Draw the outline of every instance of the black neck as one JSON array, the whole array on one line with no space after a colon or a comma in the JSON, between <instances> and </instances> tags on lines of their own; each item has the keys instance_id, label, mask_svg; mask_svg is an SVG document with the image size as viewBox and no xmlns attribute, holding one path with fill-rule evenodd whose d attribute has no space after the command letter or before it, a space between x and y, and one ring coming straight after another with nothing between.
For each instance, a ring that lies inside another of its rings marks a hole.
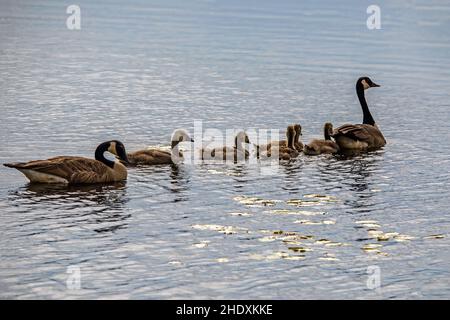
<instances>
[{"instance_id":1,"label":"black neck","mask_svg":"<svg viewBox=\"0 0 450 320\"><path fill-rule=\"evenodd\" d=\"M107 142L104 143L100 144L97 148L95 152L95 158L96 160L101 162L110 167L113 168L115 162L107 159L104 156L104 152L108 151L110 144Z\"/></svg>"},{"instance_id":2,"label":"black neck","mask_svg":"<svg viewBox=\"0 0 450 320\"><path fill-rule=\"evenodd\" d=\"M375 122L370 112L365 98L364 89L362 85L358 84L356 88L358 98L360 102L363 112L363 124L375 125Z\"/></svg>"}]
</instances>

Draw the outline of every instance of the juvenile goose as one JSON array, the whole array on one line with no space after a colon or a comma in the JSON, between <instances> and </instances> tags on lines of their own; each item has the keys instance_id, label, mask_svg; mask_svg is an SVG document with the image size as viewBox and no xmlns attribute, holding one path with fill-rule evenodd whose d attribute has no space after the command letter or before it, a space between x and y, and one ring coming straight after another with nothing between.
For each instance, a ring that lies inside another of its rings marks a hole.
<instances>
[{"instance_id":1,"label":"juvenile goose","mask_svg":"<svg viewBox=\"0 0 450 320\"><path fill-rule=\"evenodd\" d=\"M341 149L360 150L372 150L380 148L386 144L386 140L376 124L369 110L365 97L364 90L373 87L379 87L379 85L372 82L370 78L366 77L362 77L357 80L356 87L357 95L363 111L363 124L346 124L338 128L333 132L332 136L335 140Z\"/></svg>"},{"instance_id":2,"label":"juvenile goose","mask_svg":"<svg viewBox=\"0 0 450 320\"><path fill-rule=\"evenodd\" d=\"M203 160L208 159L217 160L222 159L220 160L225 160L233 158L234 162L235 161L249 158L249 151L245 149L244 143L250 143L248 135L243 131L239 131L236 135L234 141L234 147L227 147L227 146L210 149L202 149L201 151Z\"/></svg>"},{"instance_id":3,"label":"juvenile goose","mask_svg":"<svg viewBox=\"0 0 450 320\"><path fill-rule=\"evenodd\" d=\"M303 149L303 144L300 140L300 136L302 136L302 128L300 124L295 124L294 127L295 132L294 141L294 146L297 151L301 152Z\"/></svg>"},{"instance_id":4,"label":"juvenile goose","mask_svg":"<svg viewBox=\"0 0 450 320\"><path fill-rule=\"evenodd\" d=\"M287 126L286 136L287 140L281 140L277 142L272 142L266 145L261 146L256 150L259 151L260 149L260 154L258 151L258 156L265 157L271 157L273 153L278 153L279 160L289 160L298 156L299 152L295 149L294 142L296 132L293 125Z\"/></svg>"},{"instance_id":5,"label":"juvenile goose","mask_svg":"<svg viewBox=\"0 0 450 320\"><path fill-rule=\"evenodd\" d=\"M141 150L133 152L128 154L128 158L131 164L136 165L148 165L171 164L175 164L172 158L172 154L182 159L183 155L178 149L178 145L180 142L187 141L193 142L194 141L190 136L187 131L182 129L178 129L172 134L171 141L171 152L154 148Z\"/></svg>"},{"instance_id":6,"label":"juvenile goose","mask_svg":"<svg viewBox=\"0 0 450 320\"><path fill-rule=\"evenodd\" d=\"M121 162L127 163L128 161L124 145L120 141L112 140L101 144L96 148L95 155L95 160L83 157L69 156L60 156L44 160L38 160L22 163L11 163L3 164L7 167L14 168L21 172L33 183L51 183L74 184L89 184L114 182L126 180L127 176L127 169ZM117 156L118 160L112 161L105 158L103 153L107 151Z\"/></svg>"},{"instance_id":7,"label":"juvenile goose","mask_svg":"<svg viewBox=\"0 0 450 320\"><path fill-rule=\"evenodd\" d=\"M331 140L331 135L333 132L333 127L331 123L325 123L324 128L324 140L314 139L308 144L304 146L304 153L308 155L318 155L324 153L336 153L340 151L339 145L335 142Z\"/></svg>"},{"instance_id":8,"label":"juvenile goose","mask_svg":"<svg viewBox=\"0 0 450 320\"><path fill-rule=\"evenodd\" d=\"M277 148L282 147L288 147L289 142L292 138L288 135L292 132L293 132L295 137L295 131L294 126L290 125L287 127L286 134L286 140L272 141L271 140L268 144L258 145L254 145L256 148L257 156L258 158L260 155L267 154L271 149L273 145Z\"/></svg>"},{"instance_id":9,"label":"juvenile goose","mask_svg":"<svg viewBox=\"0 0 450 320\"><path fill-rule=\"evenodd\" d=\"M299 154L295 145L297 132L294 125L292 125L287 127L286 135L287 139L287 144L280 144L278 147L279 159L288 160L289 160L298 156ZM272 146L271 150L275 151L275 146Z\"/></svg>"}]
</instances>

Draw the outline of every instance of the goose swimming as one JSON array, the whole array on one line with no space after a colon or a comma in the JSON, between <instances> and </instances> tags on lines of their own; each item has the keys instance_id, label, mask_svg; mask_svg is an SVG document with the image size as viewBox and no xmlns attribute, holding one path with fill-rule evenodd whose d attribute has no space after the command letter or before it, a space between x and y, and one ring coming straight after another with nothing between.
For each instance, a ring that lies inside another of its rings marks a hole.
<instances>
[{"instance_id":1,"label":"goose swimming","mask_svg":"<svg viewBox=\"0 0 450 320\"><path fill-rule=\"evenodd\" d=\"M235 161L239 160L248 159L249 155L249 151L245 148L244 144L250 143L248 135L243 131L239 131L236 135L234 141L234 146L232 147L225 146L221 147L217 147L212 149L201 149L201 156L203 160L223 160L232 159Z\"/></svg>"},{"instance_id":2,"label":"goose swimming","mask_svg":"<svg viewBox=\"0 0 450 320\"><path fill-rule=\"evenodd\" d=\"M277 153L280 160L289 160L298 156L299 154L295 147L295 139L296 131L293 125L287 126L286 135L287 140L282 140L273 142L273 141L266 145L257 146L257 153L258 157L266 158L267 157L271 157Z\"/></svg>"},{"instance_id":3,"label":"goose swimming","mask_svg":"<svg viewBox=\"0 0 450 320\"><path fill-rule=\"evenodd\" d=\"M124 145L119 141L113 140L102 143L96 148L95 155L95 159L72 156L60 156L44 160L37 160L21 163L10 163L4 164L6 167L15 168L25 175L32 183L49 183L72 184L85 184L106 183L122 181L127 179L127 170L123 162L128 164L128 160ZM113 154L118 158L114 161L104 158L104 152L109 152Z\"/></svg>"},{"instance_id":4,"label":"goose swimming","mask_svg":"<svg viewBox=\"0 0 450 320\"><path fill-rule=\"evenodd\" d=\"M336 153L340 151L339 145L335 142L331 140L331 135L333 132L333 127L331 123L325 123L324 128L324 140L315 139L311 141L311 142L304 146L304 153L307 155L317 155L325 153Z\"/></svg>"},{"instance_id":5,"label":"goose swimming","mask_svg":"<svg viewBox=\"0 0 450 320\"><path fill-rule=\"evenodd\" d=\"M363 111L363 124L346 124L334 130L332 136L341 149L354 150L372 150L380 148L386 144L386 140L376 124L369 110L365 97L364 91L372 87L380 87L379 85L374 83L369 77L362 77L357 80L356 87L357 95Z\"/></svg>"},{"instance_id":6,"label":"goose swimming","mask_svg":"<svg viewBox=\"0 0 450 320\"><path fill-rule=\"evenodd\" d=\"M174 160L173 155L178 158L174 159L182 159L183 155L178 149L180 142L186 141L195 142L190 136L188 132L183 129L178 129L172 134L171 143L171 151L162 150L154 148L151 148L137 151L130 153L127 155L130 163L134 165L151 165L170 164L174 164Z\"/></svg>"}]
</instances>

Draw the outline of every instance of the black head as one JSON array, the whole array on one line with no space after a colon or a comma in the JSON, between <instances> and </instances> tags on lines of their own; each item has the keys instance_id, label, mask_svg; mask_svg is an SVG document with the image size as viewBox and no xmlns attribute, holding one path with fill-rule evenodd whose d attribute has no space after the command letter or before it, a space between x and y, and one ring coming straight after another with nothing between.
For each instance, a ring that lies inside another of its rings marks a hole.
<instances>
[{"instance_id":1,"label":"black head","mask_svg":"<svg viewBox=\"0 0 450 320\"><path fill-rule=\"evenodd\" d=\"M120 141L116 140L113 140L109 141L109 146L107 150L108 151L113 154L120 160L125 163L128 164L129 162L126 151L124 145Z\"/></svg>"},{"instance_id":2,"label":"black head","mask_svg":"<svg viewBox=\"0 0 450 320\"><path fill-rule=\"evenodd\" d=\"M375 83L368 77L360 77L357 81L356 85L357 89L358 87L361 88L365 90L372 87L379 87L381 86Z\"/></svg>"}]
</instances>

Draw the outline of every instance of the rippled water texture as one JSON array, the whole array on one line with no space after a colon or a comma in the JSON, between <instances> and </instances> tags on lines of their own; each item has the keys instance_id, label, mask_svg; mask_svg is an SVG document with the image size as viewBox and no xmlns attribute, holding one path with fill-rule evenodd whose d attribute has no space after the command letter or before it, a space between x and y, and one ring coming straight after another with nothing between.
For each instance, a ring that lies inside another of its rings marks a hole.
<instances>
[{"instance_id":1,"label":"rippled water texture","mask_svg":"<svg viewBox=\"0 0 450 320\"><path fill-rule=\"evenodd\" d=\"M81 7L81 31L71 31L66 28L66 4L60 1L6 1L0 2L0 163L46 158L57 155L79 155L91 157L98 143L113 138L123 141L129 151L150 145L168 145L172 129L183 127L193 132L193 120L203 120L203 128L284 128L288 123L301 122L304 142L321 135L323 122L331 121L336 125L363 120L354 89L356 78L367 74L382 87L367 91L367 101L389 144L382 151L346 158L329 156L305 157L283 164L276 175L266 176L250 165L185 165L130 169L128 182L116 185L65 188L29 185L20 172L0 166L0 297L5 298L279 298L291 299L334 298L450 298L449 208L450 152L448 137L450 97L450 5L443 1L380 1L382 30L367 30L367 3L359 1L185 1L76 1ZM68 266L81 268L81 290L67 288ZM372 290L368 270L380 270L382 289Z\"/></svg>"}]
</instances>

